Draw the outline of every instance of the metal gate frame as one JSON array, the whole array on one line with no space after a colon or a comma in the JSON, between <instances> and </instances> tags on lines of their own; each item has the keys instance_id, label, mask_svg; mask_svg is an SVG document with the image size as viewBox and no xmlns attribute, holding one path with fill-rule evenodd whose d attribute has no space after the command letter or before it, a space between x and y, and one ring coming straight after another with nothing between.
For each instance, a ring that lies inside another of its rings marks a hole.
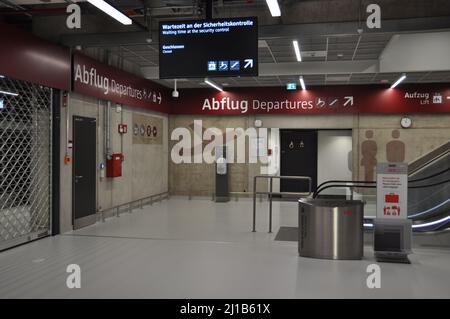
<instances>
[{"instance_id":1,"label":"metal gate frame","mask_svg":"<svg viewBox=\"0 0 450 319\"><path fill-rule=\"evenodd\" d=\"M1 90L19 94L14 96L4 94L0 96L7 101L4 108L12 108L0 111L0 134L1 140L0 149L0 173L3 177L0 181L0 251L44 237L52 235L53 203L53 172L52 168L53 158L53 124L53 89L30 83L5 77L0 78ZM30 161L26 165L26 160Z\"/></svg>"}]
</instances>

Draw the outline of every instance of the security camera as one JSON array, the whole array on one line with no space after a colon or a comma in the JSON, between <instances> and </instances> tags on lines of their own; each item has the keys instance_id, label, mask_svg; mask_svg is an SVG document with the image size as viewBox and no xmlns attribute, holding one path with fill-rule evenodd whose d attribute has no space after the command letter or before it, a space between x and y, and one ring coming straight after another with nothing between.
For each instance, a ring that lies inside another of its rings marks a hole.
<instances>
[{"instance_id":1,"label":"security camera","mask_svg":"<svg viewBox=\"0 0 450 319\"><path fill-rule=\"evenodd\" d=\"M173 98L177 98L179 97L179 93L177 89L177 79L174 79L174 90L172 92L172 96Z\"/></svg>"}]
</instances>

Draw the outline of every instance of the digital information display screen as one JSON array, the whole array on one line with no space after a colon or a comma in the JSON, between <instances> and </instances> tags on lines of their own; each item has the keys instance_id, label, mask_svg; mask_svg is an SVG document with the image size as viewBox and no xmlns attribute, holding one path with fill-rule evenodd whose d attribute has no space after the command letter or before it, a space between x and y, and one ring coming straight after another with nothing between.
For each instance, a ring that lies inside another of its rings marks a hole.
<instances>
[{"instance_id":1,"label":"digital information display screen","mask_svg":"<svg viewBox=\"0 0 450 319\"><path fill-rule=\"evenodd\" d=\"M258 29L257 18L229 18L231 19L186 21L180 22L160 22L159 39L159 75L161 79L216 77L258 76Z\"/></svg>"}]
</instances>

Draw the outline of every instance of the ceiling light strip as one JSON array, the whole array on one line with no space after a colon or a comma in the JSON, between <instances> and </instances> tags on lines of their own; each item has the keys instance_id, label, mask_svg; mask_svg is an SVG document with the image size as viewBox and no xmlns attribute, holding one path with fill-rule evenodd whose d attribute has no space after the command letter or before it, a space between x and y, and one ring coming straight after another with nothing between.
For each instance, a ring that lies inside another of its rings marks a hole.
<instances>
[{"instance_id":1,"label":"ceiling light strip","mask_svg":"<svg viewBox=\"0 0 450 319\"><path fill-rule=\"evenodd\" d=\"M301 57L300 48L299 44L297 40L294 40L293 43L295 54L298 62L301 62L302 61Z\"/></svg>"},{"instance_id":2,"label":"ceiling light strip","mask_svg":"<svg viewBox=\"0 0 450 319\"><path fill-rule=\"evenodd\" d=\"M304 81L303 76L300 76L299 79L302 90L306 90L305 82Z\"/></svg>"},{"instance_id":3,"label":"ceiling light strip","mask_svg":"<svg viewBox=\"0 0 450 319\"><path fill-rule=\"evenodd\" d=\"M391 88L395 88L399 84L406 78L406 75L402 75L395 83L391 85Z\"/></svg>"},{"instance_id":4,"label":"ceiling light strip","mask_svg":"<svg viewBox=\"0 0 450 319\"><path fill-rule=\"evenodd\" d=\"M267 5L269 8L270 12L273 18L274 17L280 17L281 15L281 11L277 0L266 0Z\"/></svg>"},{"instance_id":5,"label":"ceiling light strip","mask_svg":"<svg viewBox=\"0 0 450 319\"><path fill-rule=\"evenodd\" d=\"M219 85L212 81L206 78L205 78L204 82L214 88L219 91L223 91L223 88L219 86Z\"/></svg>"},{"instance_id":6,"label":"ceiling light strip","mask_svg":"<svg viewBox=\"0 0 450 319\"><path fill-rule=\"evenodd\" d=\"M107 14L121 23L125 25L130 25L132 24L132 20L124 14L103 0L86 0L90 3L102 11Z\"/></svg>"}]
</instances>

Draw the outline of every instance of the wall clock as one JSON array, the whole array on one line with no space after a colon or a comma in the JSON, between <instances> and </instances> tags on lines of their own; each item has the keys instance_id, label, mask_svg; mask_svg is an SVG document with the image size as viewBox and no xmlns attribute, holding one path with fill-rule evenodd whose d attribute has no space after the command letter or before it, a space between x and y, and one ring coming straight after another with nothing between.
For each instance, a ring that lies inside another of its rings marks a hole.
<instances>
[{"instance_id":1,"label":"wall clock","mask_svg":"<svg viewBox=\"0 0 450 319\"><path fill-rule=\"evenodd\" d=\"M404 117L402 118L400 123L402 128L410 128L412 125L412 120L408 117Z\"/></svg>"}]
</instances>

